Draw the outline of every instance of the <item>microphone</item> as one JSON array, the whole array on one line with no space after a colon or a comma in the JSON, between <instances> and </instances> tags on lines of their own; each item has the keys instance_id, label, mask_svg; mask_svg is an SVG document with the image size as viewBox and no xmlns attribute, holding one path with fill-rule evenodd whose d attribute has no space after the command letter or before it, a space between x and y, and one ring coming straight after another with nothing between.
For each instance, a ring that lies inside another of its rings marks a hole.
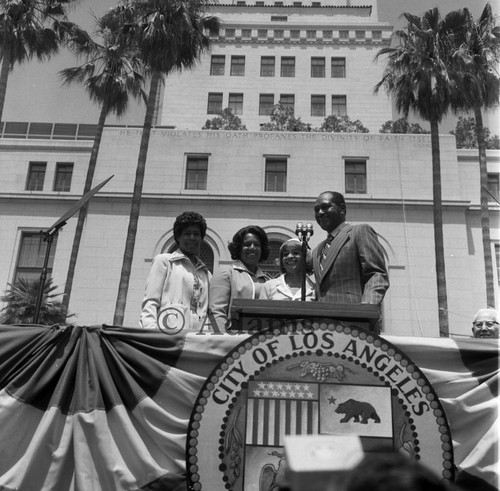
<instances>
[{"instance_id":1,"label":"microphone","mask_svg":"<svg viewBox=\"0 0 500 491\"><path fill-rule=\"evenodd\" d=\"M295 233L299 239L300 240L302 241L303 237L304 229L303 223L301 222L297 222Z\"/></svg>"},{"instance_id":2,"label":"microphone","mask_svg":"<svg viewBox=\"0 0 500 491\"><path fill-rule=\"evenodd\" d=\"M314 233L312 224L311 222L307 222L305 227L306 239L308 242L310 238L311 238Z\"/></svg>"}]
</instances>

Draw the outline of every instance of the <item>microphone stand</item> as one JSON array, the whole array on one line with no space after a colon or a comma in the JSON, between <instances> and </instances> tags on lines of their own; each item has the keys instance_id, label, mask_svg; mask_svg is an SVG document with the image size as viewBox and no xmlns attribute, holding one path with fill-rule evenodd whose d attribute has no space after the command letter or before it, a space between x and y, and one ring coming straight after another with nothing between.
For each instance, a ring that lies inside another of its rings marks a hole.
<instances>
[{"instance_id":1,"label":"microphone stand","mask_svg":"<svg viewBox=\"0 0 500 491\"><path fill-rule=\"evenodd\" d=\"M298 222L296 226L296 230L295 232L298 238L301 242L301 301L305 301L306 293L306 263L307 255L308 243L310 239L313 234L313 228L311 223L307 222L304 227L303 222Z\"/></svg>"},{"instance_id":2,"label":"microphone stand","mask_svg":"<svg viewBox=\"0 0 500 491\"><path fill-rule=\"evenodd\" d=\"M38 324L39 320L45 285L48 269L48 264L50 256L50 251L54 238L62 227L66 224L68 219L71 217L82 207L114 176L112 175L89 191L71 208L47 230L41 230L40 232L43 236L43 240L47 242L47 247L45 253L44 263L41 271L40 280L33 319L33 324Z\"/></svg>"}]
</instances>

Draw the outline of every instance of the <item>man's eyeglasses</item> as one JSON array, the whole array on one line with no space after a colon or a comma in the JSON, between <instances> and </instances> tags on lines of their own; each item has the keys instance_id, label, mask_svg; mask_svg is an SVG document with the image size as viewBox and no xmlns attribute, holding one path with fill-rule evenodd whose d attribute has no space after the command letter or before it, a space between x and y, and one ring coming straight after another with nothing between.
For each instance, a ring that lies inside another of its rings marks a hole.
<instances>
[{"instance_id":1,"label":"man's eyeglasses","mask_svg":"<svg viewBox=\"0 0 500 491\"><path fill-rule=\"evenodd\" d=\"M499 323L495 321L475 321L477 322L473 322L473 326L476 327L492 329L494 326L499 325Z\"/></svg>"}]
</instances>

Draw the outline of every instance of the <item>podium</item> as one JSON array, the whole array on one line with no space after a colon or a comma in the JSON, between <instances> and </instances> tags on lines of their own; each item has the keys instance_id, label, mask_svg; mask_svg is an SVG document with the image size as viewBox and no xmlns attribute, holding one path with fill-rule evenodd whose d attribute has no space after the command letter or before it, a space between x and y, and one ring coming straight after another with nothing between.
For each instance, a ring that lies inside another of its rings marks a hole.
<instances>
[{"instance_id":1,"label":"podium","mask_svg":"<svg viewBox=\"0 0 500 491\"><path fill-rule=\"evenodd\" d=\"M285 325L289 325L291 321L297 325L307 319L306 326L313 320L320 320L329 321L333 320L347 322L372 331L375 324L379 318L379 306L370 304L336 304L320 302L299 302L267 300L236 299L232 302L231 311L231 331L238 331L251 333L279 328Z\"/></svg>"}]
</instances>

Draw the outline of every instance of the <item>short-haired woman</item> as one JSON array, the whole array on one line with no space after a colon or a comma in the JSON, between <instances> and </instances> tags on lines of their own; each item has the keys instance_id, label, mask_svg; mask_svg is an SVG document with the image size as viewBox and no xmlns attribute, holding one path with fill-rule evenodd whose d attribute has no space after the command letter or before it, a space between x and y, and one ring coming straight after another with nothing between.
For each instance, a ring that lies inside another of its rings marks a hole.
<instances>
[{"instance_id":1,"label":"short-haired woman","mask_svg":"<svg viewBox=\"0 0 500 491\"><path fill-rule=\"evenodd\" d=\"M140 320L140 326L147 329L160 329L166 332L174 333L183 330L200 330L206 318L208 306L208 292L211 275L207 268L198 256L201 244L206 234L207 226L205 219L197 212L184 212L176 218L173 229L175 240L179 248L171 253L161 253L154 258L147 282Z\"/></svg>"},{"instance_id":2,"label":"short-haired woman","mask_svg":"<svg viewBox=\"0 0 500 491\"><path fill-rule=\"evenodd\" d=\"M280 249L279 258L280 268L282 275L265 283L260 294L260 299L281 300L301 300L302 294L302 244L298 239L293 238L283 243ZM315 300L314 282L308 277L312 272L312 256L309 249L306 256L306 265L305 301Z\"/></svg>"},{"instance_id":3,"label":"short-haired woman","mask_svg":"<svg viewBox=\"0 0 500 491\"><path fill-rule=\"evenodd\" d=\"M237 231L228 247L233 263L228 266L223 266L216 271L210 285L210 308L212 315L211 320L216 322L217 326L213 326L216 331L218 327L219 332L225 332L230 325L230 320L229 316L231 303L235 298L250 299L258 299L263 284L267 281L268 277L259 267L259 263L266 260L269 256L268 236L260 226L251 225Z\"/></svg>"}]
</instances>

